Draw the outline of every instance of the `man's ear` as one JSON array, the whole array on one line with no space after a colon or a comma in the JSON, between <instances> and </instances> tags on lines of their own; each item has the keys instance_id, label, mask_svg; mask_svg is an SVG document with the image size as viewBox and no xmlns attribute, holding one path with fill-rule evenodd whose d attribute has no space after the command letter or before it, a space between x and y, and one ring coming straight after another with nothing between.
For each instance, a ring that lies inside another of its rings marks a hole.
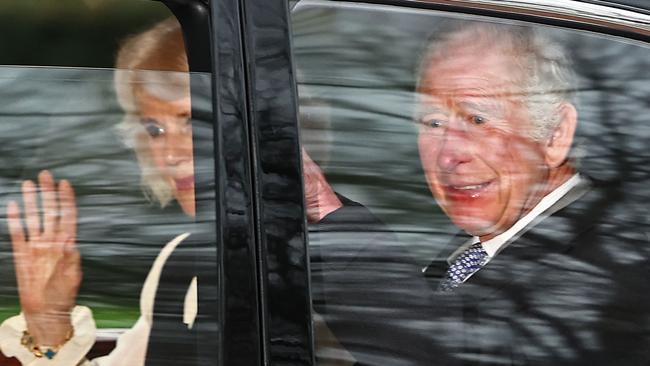
<instances>
[{"instance_id":1,"label":"man's ear","mask_svg":"<svg viewBox=\"0 0 650 366\"><path fill-rule=\"evenodd\" d=\"M546 162L549 167L554 168L562 164L567 158L572 145L577 123L577 112L573 104L564 101L558 109L558 113L560 117L560 121L549 138L546 143Z\"/></svg>"}]
</instances>

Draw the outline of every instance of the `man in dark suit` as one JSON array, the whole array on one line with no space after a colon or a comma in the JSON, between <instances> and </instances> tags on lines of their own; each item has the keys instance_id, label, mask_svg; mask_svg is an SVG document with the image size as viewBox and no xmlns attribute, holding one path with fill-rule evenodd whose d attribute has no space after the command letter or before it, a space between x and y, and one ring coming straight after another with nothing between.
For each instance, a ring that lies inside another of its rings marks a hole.
<instances>
[{"instance_id":1,"label":"man in dark suit","mask_svg":"<svg viewBox=\"0 0 650 366\"><path fill-rule=\"evenodd\" d=\"M444 315L438 313L438 342L456 361L470 365L650 365L650 320L648 308L650 301L648 239L643 227L632 227L618 219L611 194L615 189L612 184L601 186L578 172L569 155L579 117L570 93L574 85L571 67L563 47L537 31L526 27L471 23L438 32L422 60L418 88L418 147L429 188L443 211L466 236L451 244L424 271L435 294L435 308L444 309Z\"/></svg>"}]
</instances>

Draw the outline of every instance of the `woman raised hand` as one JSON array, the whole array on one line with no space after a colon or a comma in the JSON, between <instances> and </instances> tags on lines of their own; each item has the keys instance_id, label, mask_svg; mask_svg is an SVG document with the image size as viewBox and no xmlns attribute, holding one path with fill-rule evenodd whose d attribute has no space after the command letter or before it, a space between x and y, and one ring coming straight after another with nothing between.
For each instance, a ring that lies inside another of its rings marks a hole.
<instances>
[{"instance_id":1,"label":"woman raised hand","mask_svg":"<svg viewBox=\"0 0 650 366\"><path fill-rule=\"evenodd\" d=\"M55 346L63 344L71 335L72 330L70 314L74 306L82 275L80 267L80 256L75 246L76 234L77 212L73 188L67 180L61 180L57 185L50 172L44 170L38 174L38 186L32 181L23 181L22 192L24 208L24 226L19 204L12 200L7 207L8 225L13 248L14 259L20 302L29 332L35 345L44 345ZM40 193L41 210L38 203L39 189Z\"/></svg>"}]
</instances>

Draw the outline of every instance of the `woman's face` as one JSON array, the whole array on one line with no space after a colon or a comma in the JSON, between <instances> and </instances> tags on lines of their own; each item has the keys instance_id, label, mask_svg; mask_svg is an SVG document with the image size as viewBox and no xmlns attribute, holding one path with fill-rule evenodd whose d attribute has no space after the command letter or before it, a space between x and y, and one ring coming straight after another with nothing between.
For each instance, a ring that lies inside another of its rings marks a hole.
<instances>
[{"instance_id":1,"label":"woman's face","mask_svg":"<svg viewBox=\"0 0 650 366\"><path fill-rule=\"evenodd\" d=\"M156 169L172 188L173 195L181 207L184 213L194 217L196 212L195 205L192 130L190 115L191 111L191 104L189 96L176 99L165 99L155 96L137 87L134 92L140 122L144 128L148 142L148 148Z\"/></svg>"}]
</instances>

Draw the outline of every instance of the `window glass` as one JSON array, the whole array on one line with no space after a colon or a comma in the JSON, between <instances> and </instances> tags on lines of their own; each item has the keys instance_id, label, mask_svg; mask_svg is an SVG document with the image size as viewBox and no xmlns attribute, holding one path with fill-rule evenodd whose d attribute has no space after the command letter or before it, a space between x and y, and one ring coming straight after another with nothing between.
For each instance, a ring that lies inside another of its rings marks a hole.
<instances>
[{"instance_id":1,"label":"window glass","mask_svg":"<svg viewBox=\"0 0 650 366\"><path fill-rule=\"evenodd\" d=\"M210 74L189 72L180 24L162 4L148 1L65 1L56 5L31 2L0 5L0 17L14 16L12 39L3 43L0 71L3 104L0 108L0 133L2 144L0 159L2 267L0 309L4 322L0 329L0 343L4 354L26 364L41 356L63 365L78 364L90 350L89 359L111 352L103 362L134 365L163 364L173 354L177 363L191 365L213 364L217 358L212 342L217 342L216 297L216 246L215 239L213 130L211 116ZM117 336L123 337L118 348L113 350Z\"/></svg>"},{"instance_id":2,"label":"window glass","mask_svg":"<svg viewBox=\"0 0 650 366\"><path fill-rule=\"evenodd\" d=\"M650 360L645 348L650 322L646 309L650 301L646 277L648 272L647 147L650 131L647 127L649 50L646 44L603 35L501 19L395 7L321 1L300 1L292 11L293 43L298 82L301 133L305 162L313 309L318 364L482 364L639 364Z\"/></svg>"}]
</instances>

